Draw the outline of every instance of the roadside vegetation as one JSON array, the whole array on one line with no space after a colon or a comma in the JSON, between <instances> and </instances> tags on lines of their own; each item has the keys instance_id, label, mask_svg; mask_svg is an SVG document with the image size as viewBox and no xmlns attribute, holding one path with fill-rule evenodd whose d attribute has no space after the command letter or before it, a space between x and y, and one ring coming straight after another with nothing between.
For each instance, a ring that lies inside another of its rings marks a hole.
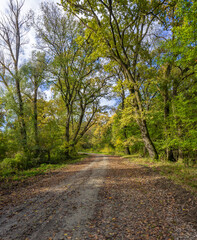
<instances>
[{"instance_id":1,"label":"roadside vegetation","mask_svg":"<svg viewBox=\"0 0 197 240\"><path fill-rule=\"evenodd\" d=\"M36 166L38 167L32 167L26 170L25 171L23 167L19 168L18 165L20 163L12 163L17 161L15 160L17 159L12 160L12 162L9 160L10 161L6 161L6 166L5 164L4 166L5 162L1 162L0 167L0 182L5 181L5 182L16 181L22 181L27 178L35 176L44 174L50 171L51 170L57 169L64 168L71 164L77 163L81 161L84 161L82 160L88 156L85 154L79 154L79 155L66 160L66 161L53 162L49 163L43 163Z\"/></svg>"}]
</instances>

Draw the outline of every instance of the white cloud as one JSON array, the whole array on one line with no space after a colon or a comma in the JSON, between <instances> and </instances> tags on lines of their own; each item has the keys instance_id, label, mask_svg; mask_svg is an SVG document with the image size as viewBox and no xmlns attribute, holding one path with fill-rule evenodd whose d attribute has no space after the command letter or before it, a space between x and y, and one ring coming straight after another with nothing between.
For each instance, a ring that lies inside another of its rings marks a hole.
<instances>
[{"instance_id":1,"label":"white cloud","mask_svg":"<svg viewBox=\"0 0 197 240\"><path fill-rule=\"evenodd\" d=\"M109 100L105 98L101 98L100 104L102 105L100 106L106 106L110 107L115 106L113 105L117 102L116 101L115 99Z\"/></svg>"}]
</instances>

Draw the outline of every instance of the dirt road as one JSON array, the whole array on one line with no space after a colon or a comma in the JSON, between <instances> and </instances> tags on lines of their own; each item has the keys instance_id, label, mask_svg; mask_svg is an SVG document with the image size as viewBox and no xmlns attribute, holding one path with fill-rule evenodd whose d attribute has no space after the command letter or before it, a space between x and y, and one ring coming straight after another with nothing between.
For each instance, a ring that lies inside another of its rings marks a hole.
<instances>
[{"instance_id":1,"label":"dirt road","mask_svg":"<svg viewBox=\"0 0 197 240\"><path fill-rule=\"evenodd\" d=\"M93 155L90 159L62 170L57 171L46 177L41 178L30 185L11 191L6 205L1 209L0 226L0 239L5 240L10 239L21 240L26 239L37 240L54 239L58 240L63 239L138 239L168 239L197 240L197 198L193 195L182 188L149 169L123 160L118 157L113 157Z\"/></svg>"}]
</instances>

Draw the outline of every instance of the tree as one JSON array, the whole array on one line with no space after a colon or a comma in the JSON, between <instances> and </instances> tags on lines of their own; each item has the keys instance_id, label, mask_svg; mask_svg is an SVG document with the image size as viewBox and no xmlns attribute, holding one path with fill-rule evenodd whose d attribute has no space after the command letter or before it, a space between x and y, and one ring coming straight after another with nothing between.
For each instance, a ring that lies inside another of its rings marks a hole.
<instances>
[{"instance_id":1,"label":"tree","mask_svg":"<svg viewBox=\"0 0 197 240\"><path fill-rule=\"evenodd\" d=\"M91 35L91 39L93 40L95 46L101 46L98 49L98 54L102 52L102 55L109 58L119 64L125 77L129 82L129 86L130 94L134 96L132 103L131 103L134 107L134 113L136 116L136 120L140 129L144 143L151 157L158 158L158 155L149 133L145 116L145 110L143 106L139 83L140 73L138 70L138 64L141 58L148 53L149 47L147 35L151 32L151 29L162 14L162 9L161 7L165 1L136 1L132 2L128 1L114 1L110 0L106 1L100 0L84 0L79 2L76 0L62 0L61 2L63 7L67 10L71 11L75 16L77 16L86 27L87 34Z\"/></svg>"},{"instance_id":2,"label":"tree","mask_svg":"<svg viewBox=\"0 0 197 240\"><path fill-rule=\"evenodd\" d=\"M50 69L52 81L54 85L54 89L57 93L57 99L59 98L58 93L60 94L65 106L66 113L65 130L65 155L68 156L81 138L92 125L96 114L100 110L99 101L102 96L106 95L106 84L104 72L98 58L94 59L90 59L93 52L93 48L87 39L81 44L79 40L79 35L84 35L83 31L78 22L73 17L68 14L64 14L56 5L42 3L42 14L39 18L36 27L40 43L44 48L47 55L50 59Z\"/></svg>"},{"instance_id":3,"label":"tree","mask_svg":"<svg viewBox=\"0 0 197 240\"><path fill-rule=\"evenodd\" d=\"M3 161L4 156L5 158L7 148L6 145L6 140L5 135L3 131L4 126L5 122L5 112L4 105L1 97L0 100L0 163L2 159Z\"/></svg>"},{"instance_id":4,"label":"tree","mask_svg":"<svg viewBox=\"0 0 197 240\"><path fill-rule=\"evenodd\" d=\"M30 20L32 16L32 12L29 12L26 16L22 16L22 9L24 5L24 1L10 0L9 2L7 14L1 18L0 23L0 44L3 49L0 53L0 79L3 84L7 90L11 93L11 86L13 86L14 90L12 98L18 108L15 111L18 117L21 137L21 144L26 152L27 150L27 134L26 125L24 117L24 104L21 91L21 80L19 72L19 66L22 47L26 42L25 37L30 28Z\"/></svg>"},{"instance_id":5,"label":"tree","mask_svg":"<svg viewBox=\"0 0 197 240\"><path fill-rule=\"evenodd\" d=\"M115 126L114 129L116 128L116 132L118 136L119 134L119 140L120 138L122 143L127 142L128 136L127 130L127 126L123 124L120 124L120 122L122 118L123 111L125 111L125 109L126 93L128 96L127 85L124 76L119 68L115 67L113 67L113 72L114 70L116 74L115 79L116 77L116 86L114 87L114 91L116 94L116 95L120 100L119 106L118 106L115 117L114 118L113 125ZM129 145L124 146L125 150L125 152L128 156L130 153ZM123 127L121 126L124 125Z\"/></svg>"},{"instance_id":6,"label":"tree","mask_svg":"<svg viewBox=\"0 0 197 240\"><path fill-rule=\"evenodd\" d=\"M38 108L37 104L38 100L38 96L39 88L43 87L45 78L46 77L47 63L45 58L45 54L38 52L33 51L31 60L25 64L21 67L20 72L25 81L26 88L24 93L28 98L31 102L33 106L33 119L34 139L34 143L35 157L38 157L40 153L41 148L39 142L38 120Z\"/></svg>"},{"instance_id":7,"label":"tree","mask_svg":"<svg viewBox=\"0 0 197 240\"><path fill-rule=\"evenodd\" d=\"M178 141L174 134L177 132L177 136L180 135L181 129L181 120L177 116L176 110L177 110L176 102L179 95L192 88L195 87L196 57L196 50L197 50L195 37L196 33L195 27L196 17L194 13L196 9L196 4L191 1L181 1L168 1L165 7L165 28L168 33L165 38L165 40L159 40L160 44L157 50L157 59L159 67L157 85L164 102L164 121L165 127L164 140L166 148L166 156L169 161L176 161L178 157L175 158L174 154L177 150L178 146ZM172 121L174 126L172 131ZM187 83L191 82L188 86Z\"/></svg>"}]
</instances>

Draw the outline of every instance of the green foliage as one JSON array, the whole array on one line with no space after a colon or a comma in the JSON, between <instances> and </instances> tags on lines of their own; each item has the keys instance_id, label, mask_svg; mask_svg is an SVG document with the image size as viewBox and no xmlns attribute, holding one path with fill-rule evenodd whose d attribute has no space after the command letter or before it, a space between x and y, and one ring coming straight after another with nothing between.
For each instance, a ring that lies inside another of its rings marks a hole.
<instances>
[{"instance_id":1,"label":"green foliage","mask_svg":"<svg viewBox=\"0 0 197 240\"><path fill-rule=\"evenodd\" d=\"M23 169L18 169L13 167L9 167L8 165L3 168L0 167L0 180L8 179L11 180L16 181L23 180L27 178L35 176L44 174L48 171L55 169L57 169L67 167L68 164L73 164L82 161L86 155L82 154L74 158L71 158L66 161L62 162L57 162L49 164L45 163L40 165L39 167L35 167L30 169L25 170ZM12 159L11 161L16 161ZM7 161L10 162L10 161L11 160Z\"/></svg>"},{"instance_id":2,"label":"green foliage","mask_svg":"<svg viewBox=\"0 0 197 240\"><path fill-rule=\"evenodd\" d=\"M179 53L182 57L179 61L183 64L187 66L188 64L195 65L196 58L197 52L197 46L196 42L197 36L197 18L196 14L197 10L197 5L196 1L193 1L179 0L177 4L176 15L177 13L177 18L180 23L175 26L174 25L173 31L175 35L175 40L174 45L177 52L178 49L178 55Z\"/></svg>"},{"instance_id":3,"label":"green foliage","mask_svg":"<svg viewBox=\"0 0 197 240\"><path fill-rule=\"evenodd\" d=\"M3 174L4 175L8 174L8 175L13 172L13 173L26 168L27 161L27 157L26 157L22 154L21 153L17 153L14 158L5 158L0 164L0 170Z\"/></svg>"},{"instance_id":4,"label":"green foliage","mask_svg":"<svg viewBox=\"0 0 197 240\"><path fill-rule=\"evenodd\" d=\"M0 163L1 161L1 160L5 158L7 149L6 143L6 139L3 133L0 131Z\"/></svg>"}]
</instances>

